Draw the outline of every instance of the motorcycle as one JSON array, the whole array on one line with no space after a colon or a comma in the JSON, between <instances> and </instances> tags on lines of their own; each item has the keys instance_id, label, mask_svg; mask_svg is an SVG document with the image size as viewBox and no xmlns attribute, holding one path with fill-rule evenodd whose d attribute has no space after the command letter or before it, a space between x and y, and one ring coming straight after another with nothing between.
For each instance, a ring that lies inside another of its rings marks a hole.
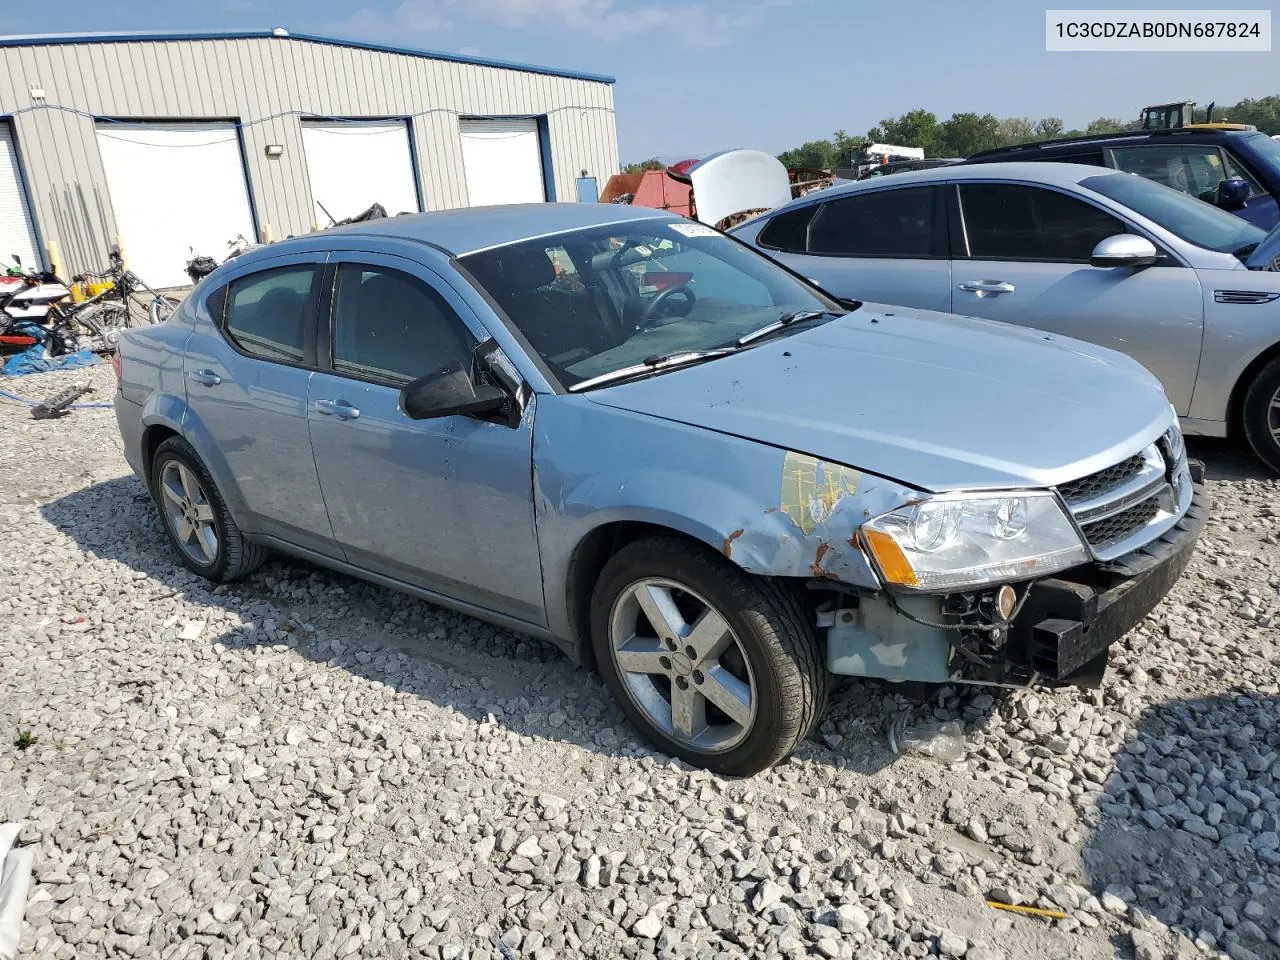
<instances>
[{"instance_id":1,"label":"motorcycle","mask_svg":"<svg viewBox=\"0 0 1280 960\"><path fill-rule=\"evenodd\" d=\"M23 269L20 256L13 254L14 265L0 280L0 347L28 348L38 343L45 343L52 355L78 350L78 339L69 325L56 315L50 324L50 314L55 304L69 297L72 291L50 271L35 271Z\"/></svg>"},{"instance_id":2,"label":"motorcycle","mask_svg":"<svg viewBox=\"0 0 1280 960\"><path fill-rule=\"evenodd\" d=\"M211 256L197 254L192 246L189 250L193 256L187 262L185 271L194 284L198 284L202 279L212 273L219 265ZM258 248L261 244L251 242L241 234L233 240L228 242L229 250L228 254L222 262L227 263L246 252Z\"/></svg>"}]
</instances>

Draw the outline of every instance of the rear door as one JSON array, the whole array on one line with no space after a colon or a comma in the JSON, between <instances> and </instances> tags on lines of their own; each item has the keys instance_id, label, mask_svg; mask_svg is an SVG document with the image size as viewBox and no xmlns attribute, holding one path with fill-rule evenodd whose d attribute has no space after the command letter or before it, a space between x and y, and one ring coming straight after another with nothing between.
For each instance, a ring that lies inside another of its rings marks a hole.
<instances>
[{"instance_id":1,"label":"rear door","mask_svg":"<svg viewBox=\"0 0 1280 960\"><path fill-rule=\"evenodd\" d=\"M306 412L308 381L315 363L316 311L326 255L314 252L258 262L210 296L207 302L215 325L200 324L188 342L183 363L190 414L183 427L215 474L231 477L250 516L244 518L245 528L338 558L343 554L334 544L311 449Z\"/></svg>"},{"instance_id":2,"label":"rear door","mask_svg":"<svg viewBox=\"0 0 1280 960\"><path fill-rule=\"evenodd\" d=\"M942 187L933 184L853 192L778 215L761 230L756 243L771 255L836 296L940 311L950 310L950 265Z\"/></svg>"},{"instance_id":3,"label":"rear door","mask_svg":"<svg viewBox=\"0 0 1280 960\"><path fill-rule=\"evenodd\" d=\"M1015 183L964 181L953 185L952 204L956 204L952 312L1047 330L1099 344L1130 355L1157 376L1180 414L1187 415L1199 362L1203 321L1202 295L1196 272L1169 255L1161 264L1143 269L1093 267L1088 262L1094 246L1107 236L1142 231L1084 199L1045 187Z\"/></svg>"},{"instance_id":4,"label":"rear door","mask_svg":"<svg viewBox=\"0 0 1280 960\"><path fill-rule=\"evenodd\" d=\"M438 274L416 261L379 252L343 252L332 255L336 271L318 371L310 382L309 411L312 449L332 527L352 564L456 599L533 623L544 623L541 570L534 524L532 476L532 402L518 427L462 416L413 421L404 414L399 403L402 386L419 377L457 364L469 369L483 329L466 304Z\"/></svg>"}]
</instances>

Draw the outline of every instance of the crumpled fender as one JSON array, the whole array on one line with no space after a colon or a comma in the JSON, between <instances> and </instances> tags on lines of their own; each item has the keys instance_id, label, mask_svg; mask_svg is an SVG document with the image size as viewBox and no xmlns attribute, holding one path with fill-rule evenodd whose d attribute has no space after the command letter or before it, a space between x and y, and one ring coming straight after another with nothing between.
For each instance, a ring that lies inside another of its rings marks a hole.
<instances>
[{"instance_id":1,"label":"crumpled fender","mask_svg":"<svg viewBox=\"0 0 1280 960\"><path fill-rule=\"evenodd\" d=\"M550 627L558 634L570 624L567 611L561 610L575 550L593 530L618 521L646 522L686 534L708 545L748 572L759 575L827 579L874 590L880 584L857 540L857 530L863 521L918 498L919 492L896 482L799 453L679 423L592 404L586 397L557 397L540 404L534 439L535 499Z\"/></svg>"}]
</instances>

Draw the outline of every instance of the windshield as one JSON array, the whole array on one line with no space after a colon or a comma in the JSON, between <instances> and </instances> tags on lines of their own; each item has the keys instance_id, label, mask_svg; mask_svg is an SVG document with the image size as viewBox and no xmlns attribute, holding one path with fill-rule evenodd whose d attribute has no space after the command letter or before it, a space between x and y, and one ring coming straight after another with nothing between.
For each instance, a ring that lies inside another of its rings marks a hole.
<instances>
[{"instance_id":1,"label":"windshield","mask_svg":"<svg viewBox=\"0 0 1280 960\"><path fill-rule=\"evenodd\" d=\"M1264 134L1259 133L1241 139L1257 157L1264 161L1276 171L1280 173L1280 142Z\"/></svg>"},{"instance_id":2,"label":"windshield","mask_svg":"<svg viewBox=\"0 0 1280 960\"><path fill-rule=\"evenodd\" d=\"M659 357L736 346L739 338L800 311L844 311L835 302L748 248L697 222L651 219L578 230L486 250L460 258L460 262L505 312L511 323L565 387Z\"/></svg>"},{"instance_id":3,"label":"windshield","mask_svg":"<svg viewBox=\"0 0 1280 960\"><path fill-rule=\"evenodd\" d=\"M1265 232L1242 219L1200 200L1135 174L1115 173L1087 178L1081 181L1081 186L1106 196L1136 211L1187 242L1215 251L1233 253L1258 242L1265 236Z\"/></svg>"}]
</instances>

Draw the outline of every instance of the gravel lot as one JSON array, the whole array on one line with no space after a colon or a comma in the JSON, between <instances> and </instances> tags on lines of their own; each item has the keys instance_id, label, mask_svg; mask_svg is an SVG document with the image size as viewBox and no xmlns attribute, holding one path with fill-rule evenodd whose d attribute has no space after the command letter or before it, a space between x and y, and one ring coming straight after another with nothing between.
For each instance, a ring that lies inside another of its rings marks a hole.
<instances>
[{"instance_id":1,"label":"gravel lot","mask_svg":"<svg viewBox=\"0 0 1280 960\"><path fill-rule=\"evenodd\" d=\"M240 585L212 590L177 564L142 485L126 469L110 410L81 410L57 422L33 422L20 405L0 404L0 568L7 586L0 607L0 819L29 818L22 840L38 847L23 957L427 957L431 958L688 957L1152 957L1181 956L1280 957L1280 535L1280 484L1228 445L1193 445L1210 464L1216 519L1176 592L1116 649L1102 690L994 694L946 687L909 699L881 685L842 684L818 740L769 775L724 781L653 755L636 738L595 677L570 665L552 647L302 563L275 561ZM901 714L965 721L970 757L958 766L889 752L883 730ZM987 898L1065 911L1067 920L1051 921L991 909ZM3 383L4 389L43 397L71 378L63 374ZM106 400L114 384L105 364L90 372Z\"/></svg>"}]
</instances>

